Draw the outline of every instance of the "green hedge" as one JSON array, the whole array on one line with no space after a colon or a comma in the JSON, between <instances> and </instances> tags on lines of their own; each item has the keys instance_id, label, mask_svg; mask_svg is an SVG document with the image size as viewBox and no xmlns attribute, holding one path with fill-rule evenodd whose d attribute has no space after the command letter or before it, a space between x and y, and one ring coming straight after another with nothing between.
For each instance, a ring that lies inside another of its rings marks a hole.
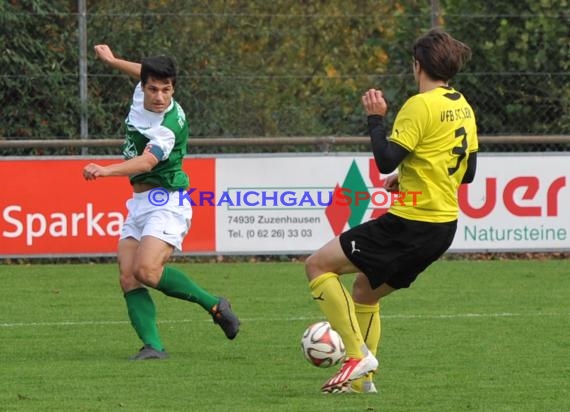
<instances>
[{"instance_id":1,"label":"green hedge","mask_svg":"<svg viewBox=\"0 0 570 412\"><path fill-rule=\"evenodd\" d=\"M90 138L119 137L134 83L95 60L92 45L107 42L120 57L136 60L151 54L170 54L177 60L180 76L176 96L189 115L192 136L280 136L363 135L365 131L360 96L369 87L382 88L390 101L392 119L402 102L416 91L410 71L410 47L414 39L432 26L429 1L384 2L331 0L327 1L201 1L99 0L87 2L89 121ZM477 111L480 134L570 134L569 16L555 0L494 1L491 6L465 0L449 0L441 10L443 27L472 47L475 57L453 83L469 98ZM8 138L79 138L80 122L77 3L69 0L12 0L0 2L0 58L1 136Z\"/></svg>"}]
</instances>

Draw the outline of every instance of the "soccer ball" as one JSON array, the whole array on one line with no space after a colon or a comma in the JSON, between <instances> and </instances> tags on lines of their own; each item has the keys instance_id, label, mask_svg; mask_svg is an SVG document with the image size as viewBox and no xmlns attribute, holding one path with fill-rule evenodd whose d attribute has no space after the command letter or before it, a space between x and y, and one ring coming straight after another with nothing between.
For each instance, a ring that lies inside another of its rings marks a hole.
<instances>
[{"instance_id":1,"label":"soccer ball","mask_svg":"<svg viewBox=\"0 0 570 412\"><path fill-rule=\"evenodd\" d=\"M313 324L308 327L303 334L301 341L301 346L304 357L311 364L318 367L325 368L333 366L339 363L345 356L345 347L339 334L333 329L329 323L325 321L321 321Z\"/></svg>"}]
</instances>

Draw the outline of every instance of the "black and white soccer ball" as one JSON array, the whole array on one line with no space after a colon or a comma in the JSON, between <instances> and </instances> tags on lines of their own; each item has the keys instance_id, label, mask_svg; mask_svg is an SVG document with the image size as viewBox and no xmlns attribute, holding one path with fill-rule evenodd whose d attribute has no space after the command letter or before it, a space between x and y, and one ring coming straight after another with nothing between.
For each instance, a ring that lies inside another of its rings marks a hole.
<instances>
[{"instance_id":1,"label":"black and white soccer ball","mask_svg":"<svg viewBox=\"0 0 570 412\"><path fill-rule=\"evenodd\" d=\"M336 365L342 361L345 357L345 347L341 337L331 326L327 321L320 321L309 326L302 335L301 344L302 351L305 358L308 362L314 366L325 368Z\"/></svg>"}]
</instances>

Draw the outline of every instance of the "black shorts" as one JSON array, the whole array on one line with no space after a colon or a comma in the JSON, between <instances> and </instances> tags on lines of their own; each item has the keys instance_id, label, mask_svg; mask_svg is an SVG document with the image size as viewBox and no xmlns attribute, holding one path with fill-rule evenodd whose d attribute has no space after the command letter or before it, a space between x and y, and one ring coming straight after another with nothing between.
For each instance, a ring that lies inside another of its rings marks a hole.
<instances>
[{"instance_id":1,"label":"black shorts","mask_svg":"<svg viewBox=\"0 0 570 412\"><path fill-rule=\"evenodd\" d=\"M452 243L457 227L457 221L441 223L434 223L410 220L387 213L378 218L359 225L341 234L340 239L341 246L347 258L363 273L368 277L371 287L374 289L385 283L395 289L406 288L432 263L442 256Z\"/></svg>"}]
</instances>

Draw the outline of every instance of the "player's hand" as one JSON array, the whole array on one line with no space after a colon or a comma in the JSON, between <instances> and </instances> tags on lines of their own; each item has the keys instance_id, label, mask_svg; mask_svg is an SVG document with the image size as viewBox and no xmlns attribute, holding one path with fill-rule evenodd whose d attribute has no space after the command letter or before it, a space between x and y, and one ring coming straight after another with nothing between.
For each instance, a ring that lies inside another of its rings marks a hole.
<instances>
[{"instance_id":1,"label":"player's hand","mask_svg":"<svg viewBox=\"0 0 570 412\"><path fill-rule=\"evenodd\" d=\"M384 181L384 189L389 192L398 192L399 190L399 181L398 176L399 175L395 174L387 177Z\"/></svg>"},{"instance_id":2,"label":"player's hand","mask_svg":"<svg viewBox=\"0 0 570 412\"><path fill-rule=\"evenodd\" d=\"M89 163L91 164L86 165L83 170L83 175L84 179L90 181L90 180L94 180L99 177L103 177L106 176L106 171L104 167L93 163Z\"/></svg>"},{"instance_id":3,"label":"player's hand","mask_svg":"<svg viewBox=\"0 0 570 412\"><path fill-rule=\"evenodd\" d=\"M105 63L109 63L113 61L115 57L111 49L108 45L104 44L94 45L95 54L97 58Z\"/></svg>"},{"instance_id":4,"label":"player's hand","mask_svg":"<svg viewBox=\"0 0 570 412\"><path fill-rule=\"evenodd\" d=\"M381 90L371 89L367 90L362 97L362 102L365 109L367 115L378 115L385 116L388 106L386 101Z\"/></svg>"}]
</instances>

